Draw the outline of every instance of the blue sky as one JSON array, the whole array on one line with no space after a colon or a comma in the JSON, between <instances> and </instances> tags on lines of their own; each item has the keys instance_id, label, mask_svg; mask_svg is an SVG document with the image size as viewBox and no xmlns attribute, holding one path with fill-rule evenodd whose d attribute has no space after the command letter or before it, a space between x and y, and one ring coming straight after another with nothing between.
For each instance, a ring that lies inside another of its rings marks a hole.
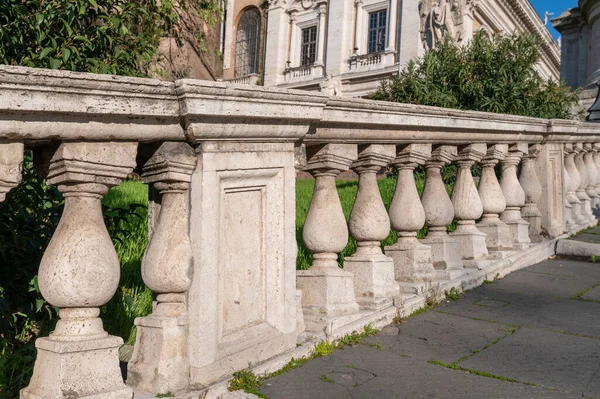
<instances>
[{"instance_id":1,"label":"blue sky","mask_svg":"<svg viewBox=\"0 0 600 399\"><path fill-rule=\"evenodd\" d=\"M549 18L551 19L558 16L564 11L570 8L576 7L578 2L577 0L530 0L531 3L543 20L544 13L547 11L555 14ZM555 38L558 38L559 34L556 30L553 29L550 21L547 26L550 31Z\"/></svg>"}]
</instances>

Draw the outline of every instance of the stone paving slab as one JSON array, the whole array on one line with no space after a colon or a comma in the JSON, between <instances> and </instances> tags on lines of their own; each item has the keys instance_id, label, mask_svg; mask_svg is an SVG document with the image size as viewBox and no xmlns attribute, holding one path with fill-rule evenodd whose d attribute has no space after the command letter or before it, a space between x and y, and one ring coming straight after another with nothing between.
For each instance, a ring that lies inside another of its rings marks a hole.
<instances>
[{"instance_id":1,"label":"stone paving slab","mask_svg":"<svg viewBox=\"0 0 600 399\"><path fill-rule=\"evenodd\" d=\"M594 391L590 391L589 387L591 382L600 369L600 340L540 330L525 328L521 328L513 334L501 340L496 344L464 361L458 365L464 368L472 369L543 386L587 396L600 397L600 391L598 386L593 387Z\"/></svg>"},{"instance_id":2,"label":"stone paving slab","mask_svg":"<svg viewBox=\"0 0 600 399\"><path fill-rule=\"evenodd\" d=\"M380 334L363 340L368 345L381 345L383 349L423 360L438 360L448 364L454 363L463 357L482 349L486 346L510 333L511 327L505 324L474 320L436 312L427 312L410 319L410 321L396 326L400 333L395 336Z\"/></svg>"},{"instance_id":3,"label":"stone paving slab","mask_svg":"<svg viewBox=\"0 0 600 399\"><path fill-rule=\"evenodd\" d=\"M464 317L493 321L509 324L561 331L582 335L600 337L600 318L590 316L600 313L600 303L581 301L544 296L536 296L520 293L513 293L502 290L500 285L497 289L493 284L481 287L464 295L461 300L443 304L437 307L434 311L444 312Z\"/></svg>"},{"instance_id":4,"label":"stone paving slab","mask_svg":"<svg viewBox=\"0 0 600 399\"><path fill-rule=\"evenodd\" d=\"M600 264L578 261L548 260L490 284L479 287L453 301L446 301L432 310L408 319L404 323L386 327L375 336L364 340L363 344L337 351L329 356L312 360L299 368L264 382L262 391L269 398L306 399L441 398L493 399L508 398L563 398L600 397L600 302L569 299L586 289L583 299L600 298L600 287L592 288L600 279ZM466 370L455 369L429 363L431 359L447 364L462 360L458 365ZM512 378L521 382L506 381Z\"/></svg>"},{"instance_id":5,"label":"stone paving slab","mask_svg":"<svg viewBox=\"0 0 600 399\"><path fill-rule=\"evenodd\" d=\"M581 233L581 234L568 238L571 240L584 242L595 243L600 243L600 234Z\"/></svg>"},{"instance_id":6,"label":"stone paving slab","mask_svg":"<svg viewBox=\"0 0 600 399\"><path fill-rule=\"evenodd\" d=\"M264 383L262 391L269 399L326 399L374 399L401 398L405 399L420 398L484 398L488 399L517 398L571 398L582 397L561 392L550 391L532 386L489 378L456 370L452 370L422 361L401 357L396 354L360 345L334 353L327 358L317 359L293 371L268 380ZM350 360L353 364L346 365Z\"/></svg>"},{"instance_id":7,"label":"stone paving slab","mask_svg":"<svg viewBox=\"0 0 600 399\"><path fill-rule=\"evenodd\" d=\"M599 301L600 303L600 287L596 287L592 289L581 295L581 299L582 298L586 300Z\"/></svg>"}]
</instances>

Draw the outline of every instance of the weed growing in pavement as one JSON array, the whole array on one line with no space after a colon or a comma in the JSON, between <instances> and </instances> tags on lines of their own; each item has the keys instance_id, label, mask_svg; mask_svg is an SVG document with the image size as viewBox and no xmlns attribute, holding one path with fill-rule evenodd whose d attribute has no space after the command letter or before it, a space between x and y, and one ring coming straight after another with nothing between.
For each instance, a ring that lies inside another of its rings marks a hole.
<instances>
[{"instance_id":1,"label":"weed growing in pavement","mask_svg":"<svg viewBox=\"0 0 600 399\"><path fill-rule=\"evenodd\" d=\"M326 375L321 375L319 378L324 381L331 383L334 383L335 381Z\"/></svg>"}]
</instances>

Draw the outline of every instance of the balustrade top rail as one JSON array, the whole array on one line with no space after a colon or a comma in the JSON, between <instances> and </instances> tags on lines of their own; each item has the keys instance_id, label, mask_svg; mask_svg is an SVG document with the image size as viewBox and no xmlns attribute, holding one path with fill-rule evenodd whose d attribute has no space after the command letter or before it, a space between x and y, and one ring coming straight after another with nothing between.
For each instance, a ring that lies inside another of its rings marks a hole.
<instances>
[{"instance_id":1,"label":"balustrade top rail","mask_svg":"<svg viewBox=\"0 0 600 399\"><path fill-rule=\"evenodd\" d=\"M310 143L344 142L349 143L400 143L431 142L455 144L478 142L568 142L600 140L600 128L598 124L566 120L553 120L480 112L457 110L352 98L328 97L319 93L187 79L165 82L154 79L113 76L8 66L0 66L0 140L32 143L56 139L66 141L83 140L150 141L166 140L196 142L210 140L237 140L267 142L287 142L302 139Z\"/></svg>"}]
</instances>

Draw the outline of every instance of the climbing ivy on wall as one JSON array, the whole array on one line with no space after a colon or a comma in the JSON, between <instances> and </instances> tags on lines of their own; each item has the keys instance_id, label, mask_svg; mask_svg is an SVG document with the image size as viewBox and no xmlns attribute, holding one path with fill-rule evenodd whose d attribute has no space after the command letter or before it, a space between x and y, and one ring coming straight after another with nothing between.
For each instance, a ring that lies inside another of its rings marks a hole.
<instances>
[{"instance_id":1,"label":"climbing ivy on wall","mask_svg":"<svg viewBox=\"0 0 600 399\"><path fill-rule=\"evenodd\" d=\"M220 8L215 0L19 0L1 0L0 5L0 63L5 64L89 72L137 76L147 75L150 67L157 54L160 37L168 36L181 40L186 18L192 12L197 17L212 23L220 17Z\"/></svg>"}]
</instances>

